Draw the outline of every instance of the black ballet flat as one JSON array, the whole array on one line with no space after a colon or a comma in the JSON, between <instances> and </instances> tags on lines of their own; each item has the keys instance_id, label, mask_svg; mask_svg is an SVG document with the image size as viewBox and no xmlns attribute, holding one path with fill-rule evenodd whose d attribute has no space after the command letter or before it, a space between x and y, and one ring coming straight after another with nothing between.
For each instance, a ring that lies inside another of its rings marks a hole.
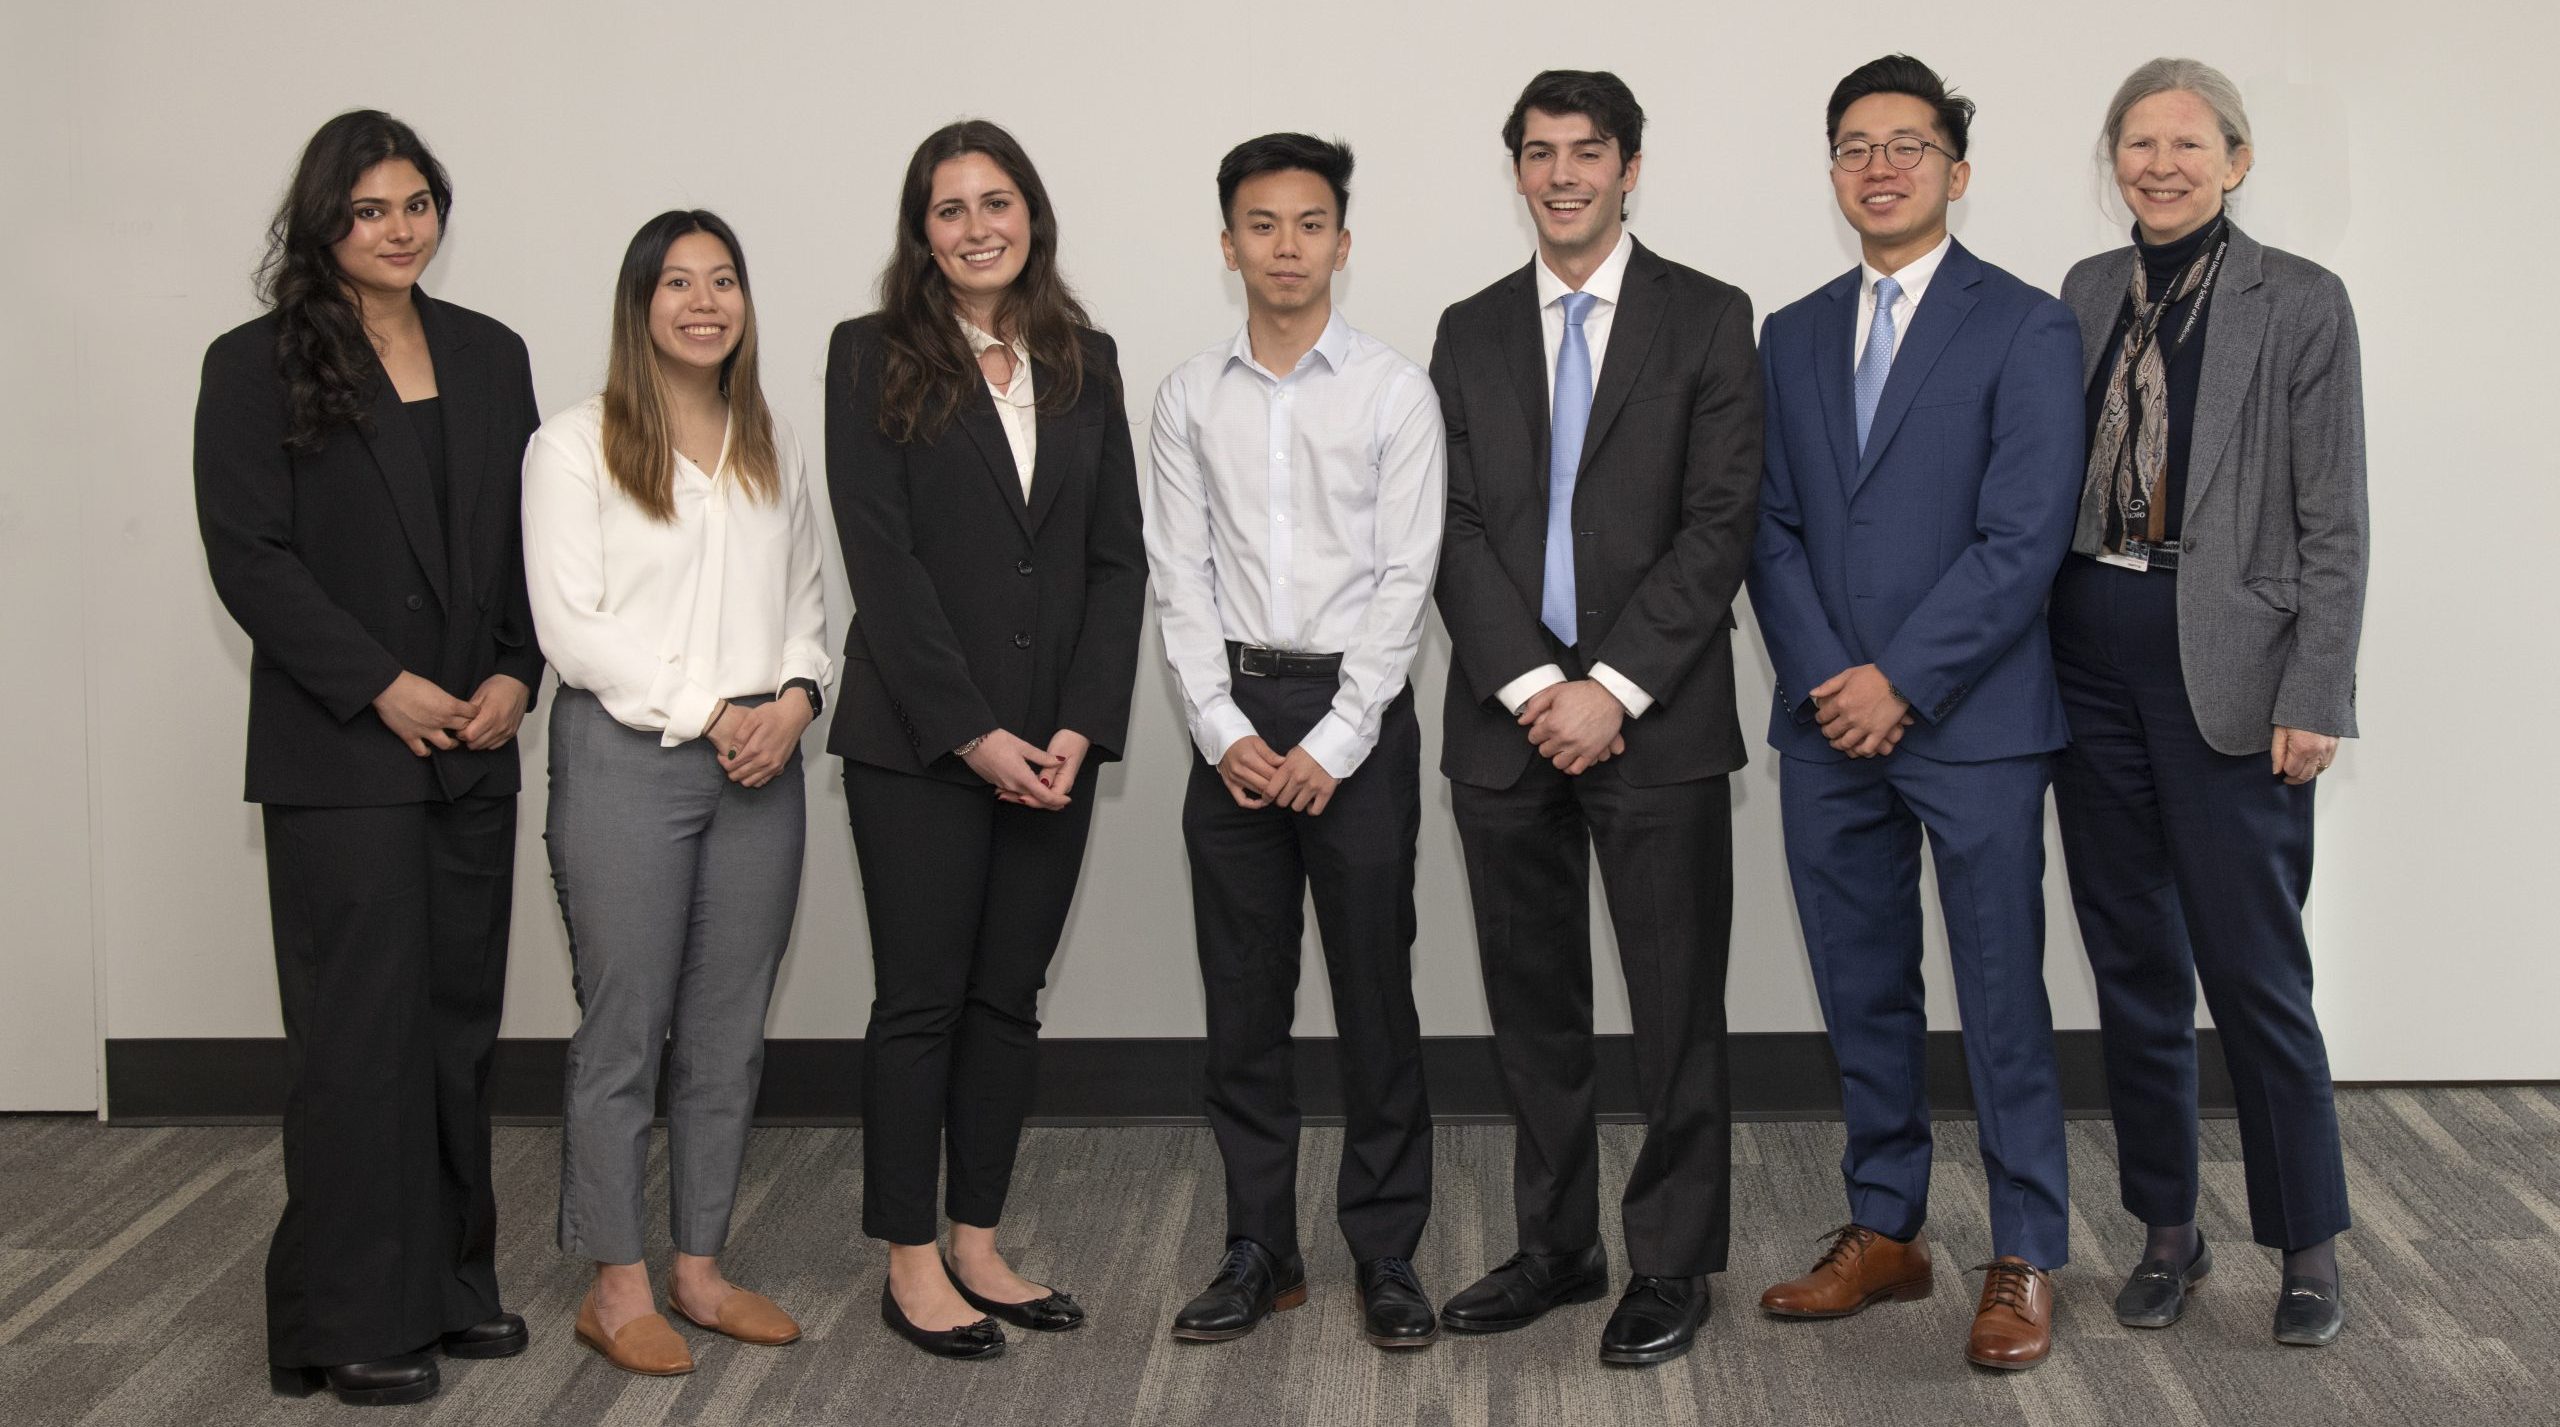
<instances>
[{"instance_id":1,"label":"black ballet flat","mask_svg":"<svg viewBox=\"0 0 2560 1427\"><path fill-rule=\"evenodd\" d=\"M439 1392L440 1380L434 1354L428 1348L386 1359L343 1365L291 1367L271 1366L271 1389L278 1395L302 1399L327 1388L346 1406L390 1406L427 1400Z\"/></svg>"},{"instance_id":2,"label":"black ballet flat","mask_svg":"<svg viewBox=\"0 0 2560 1427\"><path fill-rule=\"evenodd\" d=\"M974 1360L995 1357L1004 1351L1006 1341L1002 1328L990 1317L947 1330L925 1330L912 1323L899 1307L889 1284L884 1280L881 1298L881 1317L888 1327L922 1351L940 1357L958 1360Z\"/></svg>"},{"instance_id":3,"label":"black ballet flat","mask_svg":"<svg viewBox=\"0 0 2560 1427\"><path fill-rule=\"evenodd\" d=\"M1043 1298L1017 1303L1007 1303L985 1298L970 1290L947 1258L943 1265L954 1286L969 1305L1004 1322L1035 1332L1064 1332L1085 1326L1086 1312L1070 1294L1053 1290Z\"/></svg>"}]
</instances>

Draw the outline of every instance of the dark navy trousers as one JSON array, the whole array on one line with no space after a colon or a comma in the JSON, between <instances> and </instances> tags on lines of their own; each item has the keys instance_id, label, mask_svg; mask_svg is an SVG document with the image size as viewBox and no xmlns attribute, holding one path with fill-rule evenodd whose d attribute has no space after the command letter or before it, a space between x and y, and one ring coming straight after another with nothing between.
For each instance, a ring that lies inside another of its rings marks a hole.
<instances>
[{"instance_id":1,"label":"dark navy trousers","mask_svg":"<svg viewBox=\"0 0 2560 1427\"><path fill-rule=\"evenodd\" d=\"M2234 1081L2253 1238L2279 1251L2314 1246L2349 1227L2343 1159L2324 1042L2314 1014L2312 965L2301 919L2312 870L2314 785L2289 786L2271 771L2267 753L2223 754L2207 744L2194 719L2180 662L2175 573L2125 571L2073 556L2058 579L2050 614L2058 679L2074 741L2056 763L2056 798L2075 911L2096 979L2125 1208L2149 1226L2181 1225L2197 1217L2198 1175L2195 1003L2199 978Z\"/></svg>"},{"instance_id":2,"label":"dark navy trousers","mask_svg":"<svg viewBox=\"0 0 2560 1427\"><path fill-rule=\"evenodd\" d=\"M1781 758L1782 813L1789 869L1823 1013L1841 1074L1848 1144L1842 1164L1853 1222L1898 1239L1909 1239L1925 1222L1933 1146L1925 1081L1926 1044L1918 857L1925 828L1937 872L1985 1170L1995 1255L2016 1255L2043 1269L2060 1268L2068 1257L2067 1157L2058 1070L2043 971L2043 803L2051 759L2044 754L1974 763L1936 762L1898 750L1881 758L1827 762Z\"/></svg>"}]
</instances>

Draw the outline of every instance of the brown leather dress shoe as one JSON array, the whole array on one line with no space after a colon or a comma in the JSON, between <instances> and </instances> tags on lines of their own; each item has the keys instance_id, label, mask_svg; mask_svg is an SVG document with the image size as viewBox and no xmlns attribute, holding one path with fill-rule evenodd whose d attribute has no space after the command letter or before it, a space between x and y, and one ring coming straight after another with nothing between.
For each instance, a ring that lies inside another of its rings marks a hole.
<instances>
[{"instance_id":1,"label":"brown leather dress shoe","mask_svg":"<svg viewBox=\"0 0 2560 1427\"><path fill-rule=\"evenodd\" d=\"M1875 1302L1926 1298L1932 1290L1932 1261L1924 1233L1916 1233L1906 1244L1855 1224L1847 1224L1832 1232L1831 1241L1816 1265L1806 1275L1769 1287L1760 1298L1761 1308L1772 1315L1803 1318L1848 1317Z\"/></svg>"},{"instance_id":2,"label":"brown leather dress shoe","mask_svg":"<svg viewBox=\"0 0 2560 1427\"><path fill-rule=\"evenodd\" d=\"M1968 1342L1967 1357L1972 1363L1986 1367L2011 1370L2030 1368L2045 1359L2052 1347L2053 1290L2050 1275L2017 1256L2003 1256L1978 1267L1987 1274Z\"/></svg>"},{"instance_id":3,"label":"brown leather dress shoe","mask_svg":"<svg viewBox=\"0 0 2560 1427\"><path fill-rule=\"evenodd\" d=\"M713 1321L705 1321L686 1310L676 1296L672 1280L666 1285L669 1307L695 1325L752 1345L779 1346L796 1341L803 1333L799 1323L766 1296L733 1285L722 1300Z\"/></svg>"},{"instance_id":4,"label":"brown leather dress shoe","mask_svg":"<svg viewBox=\"0 0 2560 1427\"><path fill-rule=\"evenodd\" d=\"M576 1336L622 1370L651 1377L681 1375L693 1371L695 1365L684 1342L663 1316L654 1312L628 1322L609 1337L602 1330L591 1292L582 1302L575 1328Z\"/></svg>"}]
</instances>

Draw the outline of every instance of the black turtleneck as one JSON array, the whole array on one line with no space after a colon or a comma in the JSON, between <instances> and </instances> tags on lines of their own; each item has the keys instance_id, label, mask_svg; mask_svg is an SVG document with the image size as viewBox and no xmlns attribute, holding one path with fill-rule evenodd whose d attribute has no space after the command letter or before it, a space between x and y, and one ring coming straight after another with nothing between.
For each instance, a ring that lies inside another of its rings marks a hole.
<instances>
[{"instance_id":1,"label":"black turtleneck","mask_svg":"<svg viewBox=\"0 0 2560 1427\"><path fill-rule=\"evenodd\" d=\"M2206 320L2200 315L2188 340L2174 351L2167 368L2169 403L2163 538L2176 541L2181 535L2191 435L2205 349ZM2133 237L2146 280L2146 299L2155 301L2168 291L2180 273L2227 226L2218 217L2183 237L2158 246L2145 240L2137 226ZM2120 305L2116 328L2096 369L2086 396L2087 429L2094 435L2102 412L2106 391L2133 310L2129 296ZM2192 294L2171 308L2159 325L2156 341L2172 344L2199 298Z\"/></svg>"}]
</instances>

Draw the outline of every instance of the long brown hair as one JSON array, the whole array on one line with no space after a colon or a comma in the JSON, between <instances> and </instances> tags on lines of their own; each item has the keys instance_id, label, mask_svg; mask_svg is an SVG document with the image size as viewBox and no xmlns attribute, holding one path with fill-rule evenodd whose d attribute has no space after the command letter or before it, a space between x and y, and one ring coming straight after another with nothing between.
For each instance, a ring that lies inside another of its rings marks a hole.
<instances>
[{"instance_id":1,"label":"long brown hair","mask_svg":"<svg viewBox=\"0 0 2560 1427\"><path fill-rule=\"evenodd\" d=\"M256 276L259 295L279 315L277 364L286 384L288 419L285 446L301 452L317 451L333 428L362 423L376 384L383 379L381 365L333 250L354 224L350 195L364 174L380 163L406 158L421 172L437 214L439 246L448 226L454 197L445 172L411 127L379 110L355 110L331 118L307 143L286 194L270 224L267 251Z\"/></svg>"},{"instance_id":2,"label":"long brown hair","mask_svg":"<svg viewBox=\"0 0 2560 1427\"><path fill-rule=\"evenodd\" d=\"M632 502L660 523L674 521L674 425L671 396L649 328L650 309L670 250L678 239L698 232L710 235L726 247L744 304L740 338L721 368L720 387L729 404L729 443L724 462L754 499L770 504L780 496L780 480L771 413L762 393L757 369L757 327L745 256L731 228L715 214L704 210L671 210L644 223L627 247L616 286L608 373L603 397L602 444L608 475Z\"/></svg>"},{"instance_id":3,"label":"long brown hair","mask_svg":"<svg viewBox=\"0 0 2560 1427\"><path fill-rule=\"evenodd\" d=\"M879 284L883 361L880 430L894 440L932 439L943 431L984 377L961 331L948 284L937 266L925 231L934 174L939 165L967 154L981 154L1002 169L1029 209L1031 247L1020 274L1000 296L994 317L998 334L1020 340L1042 372L1038 408L1055 416L1071 407L1080 395L1084 372L1080 333L1091 321L1057 269L1057 224L1047 192L1026 154L1008 132L991 122L968 118L936 130L917 147L903 179L894 249Z\"/></svg>"}]
</instances>

